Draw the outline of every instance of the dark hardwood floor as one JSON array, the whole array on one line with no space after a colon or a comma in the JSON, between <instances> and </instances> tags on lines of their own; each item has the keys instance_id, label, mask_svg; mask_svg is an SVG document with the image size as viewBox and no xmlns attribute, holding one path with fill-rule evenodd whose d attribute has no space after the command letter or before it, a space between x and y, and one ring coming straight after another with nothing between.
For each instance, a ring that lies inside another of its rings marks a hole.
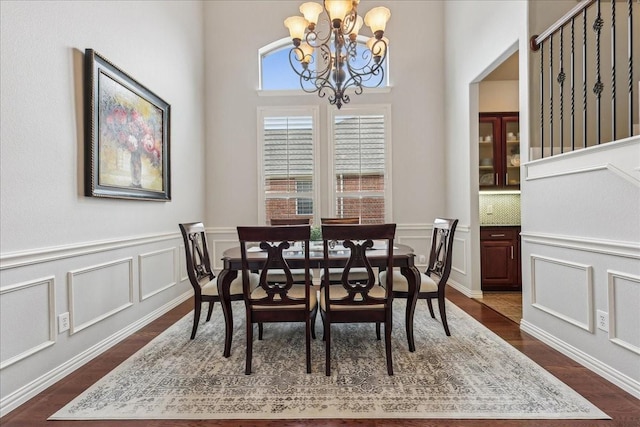
<instances>
[{"instance_id":1,"label":"dark hardwood floor","mask_svg":"<svg viewBox=\"0 0 640 427\"><path fill-rule=\"evenodd\" d=\"M449 289L447 296L454 303L582 395L610 416L613 420L472 420L408 419L396 420L378 419L338 420L252 420L248 421L192 420L142 420L132 421L124 420L102 421L47 421L47 418L191 310L192 302L187 301L133 335L0 419L0 425L7 427L23 426L82 427L117 426L121 427L138 426L158 427L215 426L258 426L262 427L301 426L308 427L325 426L404 426L408 427L427 426L463 426L504 427L509 426L556 427L636 427L640 426L640 401L634 397L520 330L517 324L477 301L468 298L453 289Z\"/></svg>"}]
</instances>

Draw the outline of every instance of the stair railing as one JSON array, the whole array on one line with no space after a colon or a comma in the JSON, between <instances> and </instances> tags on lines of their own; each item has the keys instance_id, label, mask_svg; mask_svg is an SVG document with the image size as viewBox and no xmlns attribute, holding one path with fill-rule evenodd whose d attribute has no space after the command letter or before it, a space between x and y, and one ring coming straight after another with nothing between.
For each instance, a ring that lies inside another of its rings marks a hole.
<instances>
[{"instance_id":1,"label":"stair railing","mask_svg":"<svg viewBox=\"0 0 640 427\"><path fill-rule=\"evenodd\" d=\"M639 62L637 25L640 6L640 0L612 0L605 5L602 0L583 0L543 33L532 37L530 42L532 51L539 53L539 75L533 74L532 79L538 83L539 91L533 97L539 97L539 135L532 136L532 147L539 148L539 155L532 153L532 159L553 155L628 137L634 135L634 120L638 120L638 88L638 79L634 75L634 62Z\"/></svg>"}]
</instances>

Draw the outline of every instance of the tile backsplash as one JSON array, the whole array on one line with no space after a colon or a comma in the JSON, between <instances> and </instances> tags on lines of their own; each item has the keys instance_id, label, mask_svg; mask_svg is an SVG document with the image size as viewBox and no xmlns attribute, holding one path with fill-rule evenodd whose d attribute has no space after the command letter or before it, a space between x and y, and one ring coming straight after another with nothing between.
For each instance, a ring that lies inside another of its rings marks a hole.
<instances>
[{"instance_id":1,"label":"tile backsplash","mask_svg":"<svg viewBox=\"0 0 640 427\"><path fill-rule=\"evenodd\" d=\"M520 225L520 193L506 193L502 194L495 192L490 193L480 193L479 197L480 225Z\"/></svg>"}]
</instances>

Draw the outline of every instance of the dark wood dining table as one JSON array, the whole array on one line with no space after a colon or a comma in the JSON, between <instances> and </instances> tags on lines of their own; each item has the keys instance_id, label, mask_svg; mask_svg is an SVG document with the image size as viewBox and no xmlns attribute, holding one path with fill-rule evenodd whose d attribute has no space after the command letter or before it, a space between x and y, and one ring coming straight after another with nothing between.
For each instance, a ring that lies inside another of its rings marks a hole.
<instances>
[{"instance_id":1,"label":"dark wood dining table","mask_svg":"<svg viewBox=\"0 0 640 427\"><path fill-rule=\"evenodd\" d=\"M408 347L411 352L415 351L415 346L413 332L413 320L420 281L420 273L414 264L415 253L411 247L401 244L394 244L393 256L394 260L394 267L400 268L401 274L408 280L408 294L405 317ZM224 357L230 357L233 330L233 316L230 295L230 286L233 280L238 277L238 273L241 269L241 257L240 246L225 250L223 254L223 269L219 275L217 284L225 321L225 336ZM311 268L324 268L324 260L322 244L312 244L310 251ZM337 247L330 254L330 268L338 268L344 266L349 253ZM249 269L258 270L263 264L266 258L266 252L260 251L248 251ZM286 258L289 267L293 269L304 268L304 258L301 251L292 250ZM386 250L380 251L381 256L372 255L368 257L373 267L386 268Z\"/></svg>"}]
</instances>

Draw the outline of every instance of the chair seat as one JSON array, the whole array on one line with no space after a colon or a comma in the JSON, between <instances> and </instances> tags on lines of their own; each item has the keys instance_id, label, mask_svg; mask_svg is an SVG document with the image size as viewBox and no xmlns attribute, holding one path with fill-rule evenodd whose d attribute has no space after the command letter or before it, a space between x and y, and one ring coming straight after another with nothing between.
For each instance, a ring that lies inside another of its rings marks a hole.
<instances>
[{"instance_id":1,"label":"chair seat","mask_svg":"<svg viewBox=\"0 0 640 427\"><path fill-rule=\"evenodd\" d=\"M330 306L332 311L346 311L361 310L365 309L369 310L374 309L384 309L384 304L370 305L358 304L350 305L338 305L334 303ZM333 300L340 299L346 297L348 294L345 288L339 285L329 286L329 297ZM376 298L385 298L386 292L382 286L374 285L369 292L369 296ZM325 297L324 289L320 289L320 306L322 310L326 310Z\"/></svg>"},{"instance_id":2,"label":"chair seat","mask_svg":"<svg viewBox=\"0 0 640 427\"><path fill-rule=\"evenodd\" d=\"M282 283L286 282L286 276L283 269L272 269L267 272L267 281L270 282ZM294 282L304 282L305 278L305 269L290 269ZM313 270L310 270L309 275L311 280L313 278Z\"/></svg>"},{"instance_id":3,"label":"chair seat","mask_svg":"<svg viewBox=\"0 0 640 427\"><path fill-rule=\"evenodd\" d=\"M399 270L394 269L392 279L393 277L393 292L408 292L408 283L406 279ZM430 277L423 273L420 273L420 288L419 293L437 292L438 288L436 282ZM386 270L379 273L379 278L381 286L384 286L386 282Z\"/></svg>"},{"instance_id":4,"label":"chair seat","mask_svg":"<svg viewBox=\"0 0 640 427\"><path fill-rule=\"evenodd\" d=\"M349 274L349 281L364 281L368 280L368 274L366 268L362 267L351 268ZM343 270L342 268L329 268L329 282L337 282L341 281L342 274ZM324 268L321 271L321 280L324 280Z\"/></svg>"},{"instance_id":5,"label":"chair seat","mask_svg":"<svg viewBox=\"0 0 640 427\"><path fill-rule=\"evenodd\" d=\"M206 283L201 287L201 291L202 295L213 296L218 296L217 278L214 279ZM230 286L230 295L242 295L243 293L242 274L240 273L237 278L233 280ZM250 284L252 289L258 285L259 279L259 275L255 273L251 273L250 278Z\"/></svg>"},{"instance_id":6,"label":"chair seat","mask_svg":"<svg viewBox=\"0 0 640 427\"><path fill-rule=\"evenodd\" d=\"M305 285L294 284L288 293L289 297L304 299L305 295ZM251 299L256 299L265 298L267 295L265 290L261 287L257 287L251 294ZM317 294L314 289L310 289L310 294L309 307L310 311L314 310L317 304ZM299 309L300 306L304 306L304 301L297 304L278 306L277 308L282 310L291 309ZM274 310L274 306L263 306L255 305L252 307L256 310Z\"/></svg>"}]
</instances>

